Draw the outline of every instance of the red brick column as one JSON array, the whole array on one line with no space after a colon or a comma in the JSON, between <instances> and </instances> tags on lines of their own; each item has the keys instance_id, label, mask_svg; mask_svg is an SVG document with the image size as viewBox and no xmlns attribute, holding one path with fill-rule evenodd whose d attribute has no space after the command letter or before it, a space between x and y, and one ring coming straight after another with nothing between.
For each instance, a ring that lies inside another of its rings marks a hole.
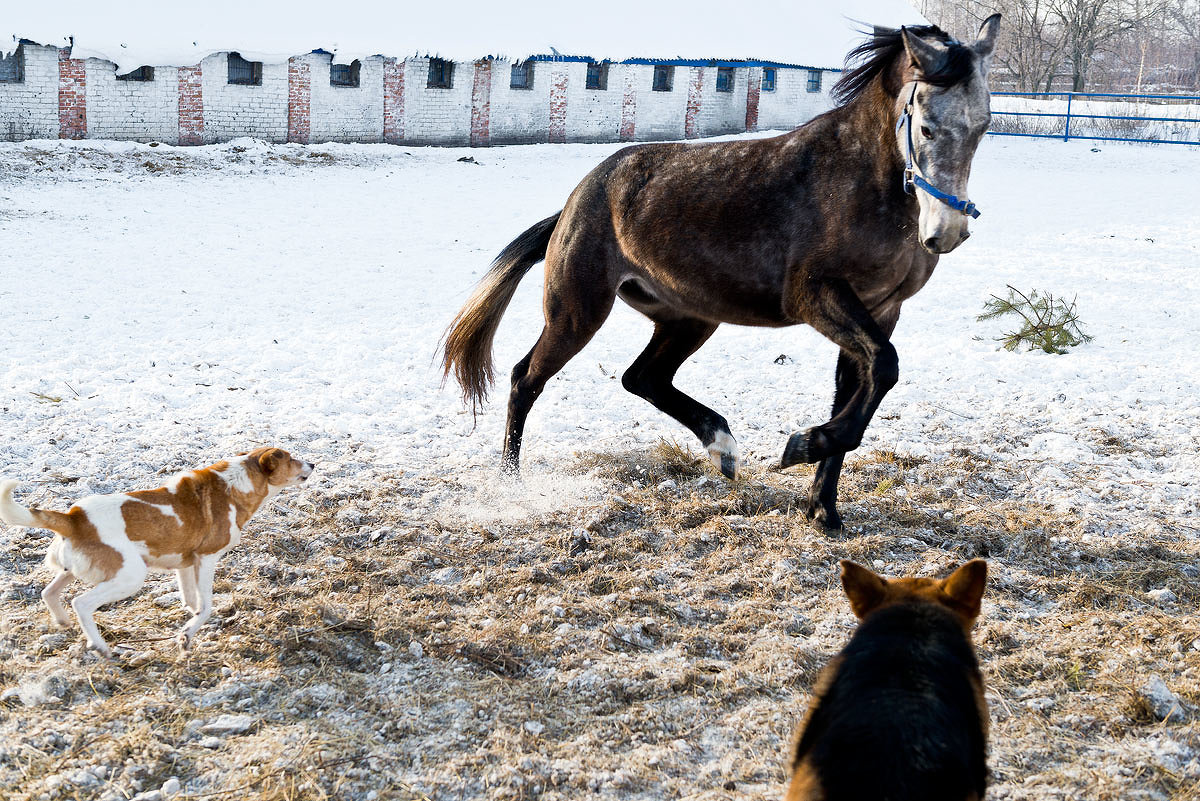
<instances>
[{"instance_id":1,"label":"red brick column","mask_svg":"<svg viewBox=\"0 0 1200 801\"><path fill-rule=\"evenodd\" d=\"M761 68L749 68L747 79L747 95L745 125L746 131L751 132L757 131L760 95L762 76Z\"/></svg>"},{"instance_id":2,"label":"red brick column","mask_svg":"<svg viewBox=\"0 0 1200 801\"><path fill-rule=\"evenodd\" d=\"M490 98L493 61L489 59L475 61L471 103L471 116L470 145L474 147L487 147L490 142Z\"/></svg>"},{"instance_id":3,"label":"red brick column","mask_svg":"<svg viewBox=\"0 0 1200 801\"><path fill-rule=\"evenodd\" d=\"M552 143L562 143L566 141L566 124L568 76L565 65L551 74L550 112L548 141Z\"/></svg>"},{"instance_id":4,"label":"red brick column","mask_svg":"<svg viewBox=\"0 0 1200 801\"><path fill-rule=\"evenodd\" d=\"M310 139L310 113L311 97L310 64L298 57L291 57L288 61L288 142L304 144L308 144Z\"/></svg>"},{"instance_id":5,"label":"red brick column","mask_svg":"<svg viewBox=\"0 0 1200 801\"><path fill-rule=\"evenodd\" d=\"M691 67L685 118L685 138L695 138L699 136L699 116L702 105L702 95L705 71L703 67Z\"/></svg>"},{"instance_id":6,"label":"red brick column","mask_svg":"<svg viewBox=\"0 0 1200 801\"><path fill-rule=\"evenodd\" d=\"M70 48L60 48L58 61L59 71L58 92L59 114L59 139L83 139L87 136L86 93L86 73L84 60L70 58Z\"/></svg>"},{"instance_id":7,"label":"red brick column","mask_svg":"<svg viewBox=\"0 0 1200 801\"><path fill-rule=\"evenodd\" d=\"M620 141L631 141L635 138L637 97L636 78L636 68L632 65L625 65L625 75L619 135Z\"/></svg>"},{"instance_id":8,"label":"red brick column","mask_svg":"<svg viewBox=\"0 0 1200 801\"><path fill-rule=\"evenodd\" d=\"M404 140L404 83L405 61L387 57L384 62L384 141L388 143L398 143Z\"/></svg>"},{"instance_id":9,"label":"red brick column","mask_svg":"<svg viewBox=\"0 0 1200 801\"><path fill-rule=\"evenodd\" d=\"M195 67L178 67L178 107L179 145L200 145L204 143L204 120L202 86L202 68L198 63Z\"/></svg>"}]
</instances>

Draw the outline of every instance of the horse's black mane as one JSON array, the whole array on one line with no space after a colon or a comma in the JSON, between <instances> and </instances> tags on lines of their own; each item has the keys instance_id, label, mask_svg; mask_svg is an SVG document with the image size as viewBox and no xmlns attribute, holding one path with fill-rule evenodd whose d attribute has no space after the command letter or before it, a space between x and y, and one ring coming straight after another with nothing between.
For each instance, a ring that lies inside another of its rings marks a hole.
<instances>
[{"instance_id":1,"label":"horse's black mane","mask_svg":"<svg viewBox=\"0 0 1200 801\"><path fill-rule=\"evenodd\" d=\"M848 54L846 61L847 71L832 89L832 96L839 105L844 105L859 96L877 75L881 74L904 49L901 30L876 26L871 36ZM951 86L959 83L971 74L974 54L970 48L958 42L936 25L906 27L909 34L922 38L934 38L948 46L946 57L931 72L923 72L921 76L922 81L938 86ZM860 62L857 66L851 67L852 63Z\"/></svg>"}]
</instances>

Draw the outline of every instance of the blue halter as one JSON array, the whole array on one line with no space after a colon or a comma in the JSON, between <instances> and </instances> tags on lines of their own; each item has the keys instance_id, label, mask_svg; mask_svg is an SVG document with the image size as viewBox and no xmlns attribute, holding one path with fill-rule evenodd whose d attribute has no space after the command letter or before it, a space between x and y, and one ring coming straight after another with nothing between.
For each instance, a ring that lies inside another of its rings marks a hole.
<instances>
[{"instance_id":1,"label":"blue halter","mask_svg":"<svg viewBox=\"0 0 1200 801\"><path fill-rule=\"evenodd\" d=\"M963 214L977 219L981 214L973 202L939 190L919 174L914 163L911 129L912 125L912 115L911 111L915 97L916 83L914 82L913 89L897 123L896 128L897 133L902 125L906 128L906 164L903 176L903 188L906 194L914 195L917 188Z\"/></svg>"}]
</instances>

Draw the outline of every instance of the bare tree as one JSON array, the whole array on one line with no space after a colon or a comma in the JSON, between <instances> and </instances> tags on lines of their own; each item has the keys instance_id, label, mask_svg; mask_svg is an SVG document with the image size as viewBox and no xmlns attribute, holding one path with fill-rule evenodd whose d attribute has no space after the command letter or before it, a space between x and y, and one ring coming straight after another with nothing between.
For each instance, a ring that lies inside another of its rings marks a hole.
<instances>
[{"instance_id":1,"label":"bare tree","mask_svg":"<svg viewBox=\"0 0 1200 801\"><path fill-rule=\"evenodd\" d=\"M1066 56L1071 68L1072 90L1081 93L1086 87L1090 69L1099 50L1117 37L1138 28L1163 9L1163 0L1146 3L1133 3L1122 0L1051 0L1051 10L1061 27L1066 44Z\"/></svg>"},{"instance_id":2,"label":"bare tree","mask_svg":"<svg viewBox=\"0 0 1200 801\"><path fill-rule=\"evenodd\" d=\"M1054 78L1061 66L1068 42L1056 23L1056 17L1051 7L1052 0L999 0L990 5L988 13L999 11L1003 16L1002 39L994 56L995 62L1011 74L1019 91L1052 91Z\"/></svg>"},{"instance_id":3,"label":"bare tree","mask_svg":"<svg viewBox=\"0 0 1200 801\"><path fill-rule=\"evenodd\" d=\"M1189 51L1191 63L1186 66L1190 68L1191 85L1193 89L1200 90L1200 0L1172 0L1167 9L1167 17L1180 38L1183 50Z\"/></svg>"}]
</instances>

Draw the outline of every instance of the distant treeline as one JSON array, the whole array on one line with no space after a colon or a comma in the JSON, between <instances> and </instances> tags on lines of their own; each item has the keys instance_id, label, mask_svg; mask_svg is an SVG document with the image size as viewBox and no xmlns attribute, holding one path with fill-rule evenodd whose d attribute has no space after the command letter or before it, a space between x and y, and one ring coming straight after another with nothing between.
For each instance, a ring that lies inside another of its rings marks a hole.
<instances>
[{"instance_id":1,"label":"distant treeline","mask_svg":"<svg viewBox=\"0 0 1200 801\"><path fill-rule=\"evenodd\" d=\"M1040 91L1103 91L1149 93L1200 93L1200 0L913 0L916 6L929 21L963 38L974 34L974 29L991 13L1000 12L1004 18L995 57L991 82L993 90Z\"/></svg>"}]
</instances>

